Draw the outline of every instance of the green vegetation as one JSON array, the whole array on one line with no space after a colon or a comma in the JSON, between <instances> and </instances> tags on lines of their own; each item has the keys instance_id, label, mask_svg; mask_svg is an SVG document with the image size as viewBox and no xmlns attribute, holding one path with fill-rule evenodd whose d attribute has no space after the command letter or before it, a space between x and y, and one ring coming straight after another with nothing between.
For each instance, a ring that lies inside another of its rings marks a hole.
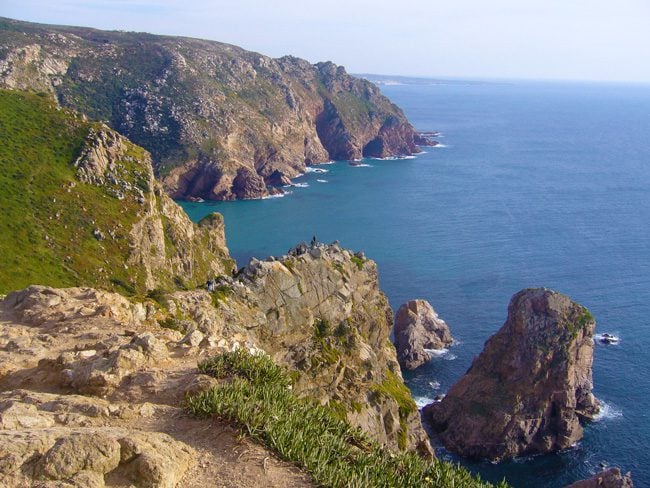
<instances>
[{"instance_id":1,"label":"green vegetation","mask_svg":"<svg viewBox=\"0 0 650 488\"><path fill-rule=\"evenodd\" d=\"M73 163L79 154L85 138L94 124L85 121L74 112L58 109L48 97L0 89L0 132L3 136L0 152L1 169L0 176L0 204L3 214L0 224L0 293L19 289L31 284L45 284L53 286L96 285L131 295L140 289L144 276L139 269L126 269L125 258L129 253L129 244L125 234L137 218L138 203L129 195L120 200L110 193L110 188L81 184L76 179ZM143 149L129 144L123 166L127 173L134 171L137 159L143 157ZM97 228L106 236L99 240L93 233Z\"/></svg>"},{"instance_id":2,"label":"green vegetation","mask_svg":"<svg viewBox=\"0 0 650 488\"><path fill-rule=\"evenodd\" d=\"M201 363L199 367L201 371L223 380L220 385L187 400L187 407L194 415L207 416L215 415L225 420L237 423L245 433L278 453L283 459L296 464L310 474L319 486L360 488L375 487L452 487L457 488L490 486L458 466L437 460L429 462L410 452L393 453L367 438L362 432L343 421L334 409L320 405L307 398L298 398L291 389L291 375L266 356L255 356L242 350L221 355Z\"/></svg>"},{"instance_id":3,"label":"green vegetation","mask_svg":"<svg viewBox=\"0 0 650 488\"><path fill-rule=\"evenodd\" d=\"M583 309L583 313L578 319L575 323L569 322L567 327L571 335L572 340L576 338L579 331L583 329L589 323L595 321L594 317L591 313L586 307L582 307Z\"/></svg>"},{"instance_id":4,"label":"green vegetation","mask_svg":"<svg viewBox=\"0 0 650 488\"><path fill-rule=\"evenodd\" d=\"M398 446L402 449L406 448L408 439L407 438L408 431L407 422L408 417L413 413L417 411L417 407L412 398L410 390L404 384L400 378L393 372L387 370L387 376L381 384L373 385L370 390L381 397L391 398L398 404L400 421L400 431L398 441Z\"/></svg>"},{"instance_id":5,"label":"green vegetation","mask_svg":"<svg viewBox=\"0 0 650 488\"><path fill-rule=\"evenodd\" d=\"M356 256L352 256L351 259L353 263L355 263L358 269L362 271L363 267L365 260Z\"/></svg>"},{"instance_id":6,"label":"green vegetation","mask_svg":"<svg viewBox=\"0 0 650 488\"><path fill-rule=\"evenodd\" d=\"M232 290L229 286L225 285L218 285L215 289L211 294L213 306L217 308L220 306L220 303L226 301L227 297L232 294Z\"/></svg>"}]
</instances>

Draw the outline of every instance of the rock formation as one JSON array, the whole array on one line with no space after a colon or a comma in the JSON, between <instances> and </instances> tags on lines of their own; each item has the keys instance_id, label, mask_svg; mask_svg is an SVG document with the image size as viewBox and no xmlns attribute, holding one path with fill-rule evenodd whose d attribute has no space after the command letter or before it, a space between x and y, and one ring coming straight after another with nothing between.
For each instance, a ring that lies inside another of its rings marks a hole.
<instances>
[{"instance_id":1,"label":"rock formation","mask_svg":"<svg viewBox=\"0 0 650 488\"><path fill-rule=\"evenodd\" d=\"M412 300L400 306L396 315L394 329L395 345L400 364L403 368L412 370L428 361L431 357L427 350L441 349L452 343L452 337L448 326L437 314L429 303L424 300Z\"/></svg>"},{"instance_id":2,"label":"rock formation","mask_svg":"<svg viewBox=\"0 0 650 488\"><path fill-rule=\"evenodd\" d=\"M587 310L560 293L545 289L526 289L514 295L509 305L507 320L501 329L486 342L484 349L467 372L450 390L443 400L427 407L426 413L447 448L463 456L499 460L516 456L551 452L570 447L582 437L581 418L590 418L598 412L598 403L592 394L592 372L594 319Z\"/></svg>"},{"instance_id":3,"label":"rock formation","mask_svg":"<svg viewBox=\"0 0 650 488\"><path fill-rule=\"evenodd\" d=\"M230 45L202 40L80 28L38 25L0 18L0 87L48 93L63 106L73 108L96 120L107 120L112 127L152 153L155 167L170 195L176 198L200 197L206 199L258 198L267 194L266 184L276 184L303 172L306 165L339 159L410 154L418 150L415 142L424 143L424 139L416 135L400 109L394 105L370 82L349 76L342 67L326 62L314 65L292 56L274 59Z\"/></svg>"},{"instance_id":4,"label":"rock formation","mask_svg":"<svg viewBox=\"0 0 650 488\"><path fill-rule=\"evenodd\" d=\"M633 488L633 483L630 472L622 476L619 468L608 468L590 478L576 482L566 487L567 488Z\"/></svg>"},{"instance_id":5,"label":"rock formation","mask_svg":"<svg viewBox=\"0 0 650 488\"><path fill-rule=\"evenodd\" d=\"M393 314L386 297L379 288L376 263L360 258L336 244L297 245L288 255L265 261L252 261L241 273L240 282L246 286L233 289L235 299L256 308L257 319L247 320L261 347L277 361L299 371L301 375L296 385L297 390L343 409L351 423L360 427L381 442L390 446L430 452L428 439L421 426L419 414L408 390L403 383L394 348L389 339Z\"/></svg>"}]
</instances>

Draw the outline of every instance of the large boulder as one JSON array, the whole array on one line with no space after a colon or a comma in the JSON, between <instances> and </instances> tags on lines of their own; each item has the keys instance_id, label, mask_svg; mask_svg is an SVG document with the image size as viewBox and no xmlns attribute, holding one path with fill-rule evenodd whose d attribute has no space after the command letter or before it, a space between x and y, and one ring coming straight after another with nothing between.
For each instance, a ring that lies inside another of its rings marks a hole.
<instances>
[{"instance_id":1,"label":"large boulder","mask_svg":"<svg viewBox=\"0 0 650 488\"><path fill-rule=\"evenodd\" d=\"M622 476L620 468L609 468L587 479L576 482L566 487L567 488L633 488L633 483L630 472Z\"/></svg>"},{"instance_id":2,"label":"large boulder","mask_svg":"<svg viewBox=\"0 0 650 488\"><path fill-rule=\"evenodd\" d=\"M520 455L547 453L570 447L581 439L583 432L579 419L593 417L600 408L592 393L593 334L595 322L588 310L560 293L545 289L526 289L514 295L509 305L507 320L501 329L487 341L483 351L468 371L450 390L442 402L430 405L425 411L444 444L450 450L466 457L499 460Z\"/></svg>"},{"instance_id":3,"label":"large boulder","mask_svg":"<svg viewBox=\"0 0 650 488\"><path fill-rule=\"evenodd\" d=\"M419 299L409 301L401 306L397 312L394 326L395 344L399 361L402 368L410 370L414 369L428 361L431 357L429 350L441 349L450 344L452 339L448 325L440 318L432 307L427 301Z\"/></svg>"}]
</instances>

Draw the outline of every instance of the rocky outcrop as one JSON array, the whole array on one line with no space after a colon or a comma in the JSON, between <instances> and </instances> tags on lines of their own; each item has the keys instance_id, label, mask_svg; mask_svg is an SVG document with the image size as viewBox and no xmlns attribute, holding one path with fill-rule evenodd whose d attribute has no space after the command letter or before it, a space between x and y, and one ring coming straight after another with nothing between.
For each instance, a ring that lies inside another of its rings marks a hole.
<instances>
[{"instance_id":1,"label":"rocky outcrop","mask_svg":"<svg viewBox=\"0 0 650 488\"><path fill-rule=\"evenodd\" d=\"M139 205L135 210L137 217L128 233L129 254L125 261L133 270L131 274L137 276L138 271L145 288L169 287L177 277L192 283L203 283L210 277L230 273L234 265L228 254L222 217L217 214L209 215L196 225L191 222L183 210L167 196L154 177L150 156L125 138L103 124L90 130L80 156L74 164L77 169L77 177L83 183L99 186L114 198L124 201L131 200ZM114 235L117 230L103 229L104 233Z\"/></svg>"},{"instance_id":2,"label":"rocky outcrop","mask_svg":"<svg viewBox=\"0 0 650 488\"><path fill-rule=\"evenodd\" d=\"M587 310L560 293L545 289L526 289L514 295L509 305L507 320L500 330L486 342L483 352L476 358L468 371L450 390L443 400L427 407L426 413L447 448L463 456L499 460L516 456L551 452L570 447L582 438L581 418L590 418L598 412L598 403L592 393L592 372L594 319Z\"/></svg>"},{"instance_id":3,"label":"rocky outcrop","mask_svg":"<svg viewBox=\"0 0 650 488\"><path fill-rule=\"evenodd\" d=\"M102 487L107 483L112 487L120 482L144 487L171 488L176 487L193 463L194 449L164 433L140 431L132 428L103 426L107 421L127 418L135 413L99 399L70 395L60 396L19 390L0 394L0 451L3 455L0 465L0 484L7 487L32 486L35 481L39 486Z\"/></svg>"},{"instance_id":4,"label":"rocky outcrop","mask_svg":"<svg viewBox=\"0 0 650 488\"><path fill-rule=\"evenodd\" d=\"M402 367L409 370L414 369L430 360L432 356L428 350L441 349L452 343L452 337L448 326L438 315L429 303L424 300L412 300L400 306L396 315L394 329L395 345L399 362Z\"/></svg>"},{"instance_id":5,"label":"rocky outcrop","mask_svg":"<svg viewBox=\"0 0 650 488\"><path fill-rule=\"evenodd\" d=\"M111 126L152 153L155 166L171 196L179 198L196 197L212 199L258 198L267 194L266 184L277 184L276 171L290 179L305 170L305 165L340 159L407 154L417 151L414 132L401 110L384 97L373 83L347 75L344 68L329 62L314 65L292 56L275 59L218 42L135 33L98 31L91 29L39 25L0 18L0 87L41 91L51 94L62 106L74 108L94 119L109 121Z\"/></svg>"},{"instance_id":6,"label":"rocky outcrop","mask_svg":"<svg viewBox=\"0 0 650 488\"><path fill-rule=\"evenodd\" d=\"M633 481L630 473L622 475L619 468L609 468L597 474L590 478L576 482L566 487L567 488L633 488Z\"/></svg>"},{"instance_id":7,"label":"rocky outcrop","mask_svg":"<svg viewBox=\"0 0 650 488\"><path fill-rule=\"evenodd\" d=\"M253 260L241 273L240 280L244 287L234 289L234 298L255 309L257 319L247 321L256 340L275 360L297 370L300 374L296 389L344 411L348 420L381 442L394 448L408 448L430 454L428 440L421 426L419 414L408 389L404 386L394 348L389 339L393 315L387 300L379 288L376 264L335 245L316 244L296 246L287 255L264 261Z\"/></svg>"}]
</instances>

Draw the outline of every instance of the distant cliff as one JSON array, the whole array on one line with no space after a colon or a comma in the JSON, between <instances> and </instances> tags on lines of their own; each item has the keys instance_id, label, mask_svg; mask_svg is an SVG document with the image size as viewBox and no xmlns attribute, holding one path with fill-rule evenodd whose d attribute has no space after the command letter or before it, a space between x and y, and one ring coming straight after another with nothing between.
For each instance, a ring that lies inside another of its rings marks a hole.
<instances>
[{"instance_id":1,"label":"distant cliff","mask_svg":"<svg viewBox=\"0 0 650 488\"><path fill-rule=\"evenodd\" d=\"M416 142L425 142L413 130L400 109L383 96L374 84L348 75L343 68L328 62L315 64L290 56L274 59L230 45L210 41L136 33L41 25L0 18L0 87L49 93L61 106L73 108L95 119L107 121L110 126L151 152L155 168L170 195L177 198L198 197L217 200L257 198L268 194L267 185L280 185L303 171L306 165L339 159L410 154L417 150Z\"/></svg>"}]
</instances>

